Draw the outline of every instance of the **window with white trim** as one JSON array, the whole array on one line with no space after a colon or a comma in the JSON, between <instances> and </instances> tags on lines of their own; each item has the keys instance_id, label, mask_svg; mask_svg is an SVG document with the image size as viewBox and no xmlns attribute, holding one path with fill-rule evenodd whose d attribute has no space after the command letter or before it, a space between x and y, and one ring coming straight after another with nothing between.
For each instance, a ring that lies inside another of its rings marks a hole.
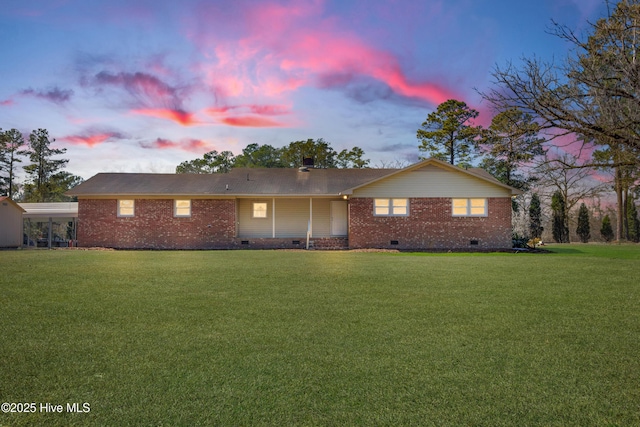
<instances>
[{"instance_id":1,"label":"window with white trim","mask_svg":"<svg viewBox=\"0 0 640 427\"><path fill-rule=\"evenodd\" d=\"M374 199L374 216L408 216L409 212L408 210L409 206L408 199L397 199L394 198L390 199Z\"/></svg>"},{"instance_id":2,"label":"window with white trim","mask_svg":"<svg viewBox=\"0 0 640 427\"><path fill-rule=\"evenodd\" d=\"M478 217L487 216L487 198L453 198L452 201L452 216L472 216Z\"/></svg>"},{"instance_id":3,"label":"window with white trim","mask_svg":"<svg viewBox=\"0 0 640 427\"><path fill-rule=\"evenodd\" d=\"M267 218L267 203L263 202L254 202L253 204L252 217L255 218Z\"/></svg>"},{"instance_id":4,"label":"window with white trim","mask_svg":"<svg viewBox=\"0 0 640 427\"><path fill-rule=\"evenodd\" d=\"M124 199L118 200L117 217L133 217L135 209L135 201L131 199Z\"/></svg>"},{"instance_id":5,"label":"window with white trim","mask_svg":"<svg viewBox=\"0 0 640 427\"><path fill-rule=\"evenodd\" d=\"M174 200L174 216L177 217L190 217L191 215L191 200Z\"/></svg>"}]
</instances>

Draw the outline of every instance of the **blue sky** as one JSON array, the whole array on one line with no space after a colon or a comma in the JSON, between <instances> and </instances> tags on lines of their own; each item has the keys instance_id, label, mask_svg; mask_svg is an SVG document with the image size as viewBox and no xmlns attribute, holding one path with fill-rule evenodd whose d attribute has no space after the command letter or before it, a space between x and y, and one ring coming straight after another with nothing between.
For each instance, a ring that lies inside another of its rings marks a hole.
<instances>
[{"instance_id":1,"label":"blue sky","mask_svg":"<svg viewBox=\"0 0 640 427\"><path fill-rule=\"evenodd\" d=\"M46 128L55 140L54 147L66 148L67 170L86 179L99 172L173 172L180 162L196 158L211 150L239 152L250 143L282 146L300 139L323 138L338 150L361 146L374 167L398 160L406 163L418 159L416 132L428 114L447 98L461 99L480 111L479 123L488 124L492 115L476 91L490 88L492 70L511 61L517 65L523 56L562 60L570 46L547 32L552 19L579 31L607 13L604 0L546 0L538 1L474 0L368 0L232 0L201 1L127 0L5 0L0 11L0 49L3 65L0 70L0 129L16 128L26 134L37 128Z\"/></svg>"}]
</instances>

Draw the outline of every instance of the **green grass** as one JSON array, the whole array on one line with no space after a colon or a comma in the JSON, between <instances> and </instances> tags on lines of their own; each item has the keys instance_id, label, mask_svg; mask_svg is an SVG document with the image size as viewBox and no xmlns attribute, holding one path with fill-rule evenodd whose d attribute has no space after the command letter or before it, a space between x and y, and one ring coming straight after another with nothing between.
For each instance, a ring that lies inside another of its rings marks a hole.
<instances>
[{"instance_id":1,"label":"green grass","mask_svg":"<svg viewBox=\"0 0 640 427\"><path fill-rule=\"evenodd\" d=\"M231 251L191 252L33 250L0 252L0 402L90 403L89 414L0 413L0 426L46 425L149 426L333 425L604 426L640 426L640 245L557 245L547 254L410 254L334 252Z\"/></svg>"}]
</instances>

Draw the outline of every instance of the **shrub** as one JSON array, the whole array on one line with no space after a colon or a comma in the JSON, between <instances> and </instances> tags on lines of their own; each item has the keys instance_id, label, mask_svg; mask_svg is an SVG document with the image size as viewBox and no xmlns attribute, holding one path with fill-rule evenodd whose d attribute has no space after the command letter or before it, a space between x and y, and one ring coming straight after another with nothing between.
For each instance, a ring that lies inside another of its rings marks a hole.
<instances>
[{"instance_id":1,"label":"shrub","mask_svg":"<svg viewBox=\"0 0 640 427\"><path fill-rule=\"evenodd\" d=\"M603 217L601 228L600 231L601 235L606 242L611 242L614 238L614 234L609 215L605 215L604 219Z\"/></svg>"},{"instance_id":2,"label":"shrub","mask_svg":"<svg viewBox=\"0 0 640 427\"><path fill-rule=\"evenodd\" d=\"M580 206L578 216L578 223L576 231L582 243L587 243L591 237L590 232L589 216L589 212L585 204L583 202Z\"/></svg>"}]
</instances>

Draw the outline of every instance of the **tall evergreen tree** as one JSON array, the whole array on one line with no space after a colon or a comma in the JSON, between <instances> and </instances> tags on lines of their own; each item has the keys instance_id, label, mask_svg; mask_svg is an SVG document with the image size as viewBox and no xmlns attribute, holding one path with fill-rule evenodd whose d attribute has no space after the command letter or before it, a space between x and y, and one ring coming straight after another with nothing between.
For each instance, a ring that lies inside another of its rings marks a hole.
<instances>
[{"instance_id":1,"label":"tall evergreen tree","mask_svg":"<svg viewBox=\"0 0 640 427\"><path fill-rule=\"evenodd\" d=\"M24 149L25 143L22 133L15 129L11 129L4 132L0 131L0 172L4 172L4 176L0 176L0 193L2 193L2 187L4 187L4 192L12 199L19 188L19 186L16 181L16 176L15 176L17 164L22 162L22 157L28 154L28 151Z\"/></svg>"},{"instance_id":2,"label":"tall evergreen tree","mask_svg":"<svg viewBox=\"0 0 640 427\"><path fill-rule=\"evenodd\" d=\"M508 185L525 191L532 180L532 176L522 175L522 167L529 163L537 156L544 154L543 146L544 138L539 138L539 127L532 117L518 109L513 108L500 113L493 118L490 126L482 134L479 144L486 155L480 166L489 172L500 181Z\"/></svg>"},{"instance_id":3,"label":"tall evergreen tree","mask_svg":"<svg viewBox=\"0 0 640 427\"><path fill-rule=\"evenodd\" d=\"M628 196L627 201L627 210L626 214L628 229L628 240L632 241L637 243L640 242L640 219L638 218L638 214L634 198Z\"/></svg>"},{"instance_id":4,"label":"tall evergreen tree","mask_svg":"<svg viewBox=\"0 0 640 427\"><path fill-rule=\"evenodd\" d=\"M589 212L585 204L583 202L580 206L578 216L578 223L577 227L576 232L580 238L582 243L587 243L591 237L590 233Z\"/></svg>"},{"instance_id":5,"label":"tall evergreen tree","mask_svg":"<svg viewBox=\"0 0 640 427\"><path fill-rule=\"evenodd\" d=\"M481 133L481 126L472 126L471 121L479 115L478 111L469 107L466 103L456 100L448 100L438 106L436 111L429 114L426 121L422 123L422 128L417 130L417 137L421 142L418 150L426 152L431 157L446 161L453 165L469 165L476 152L477 139Z\"/></svg>"},{"instance_id":6,"label":"tall evergreen tree","mask_svg":"<svg viewBox=\"0 0 640 427\"><path fill-rule=\"evenodd\" d=\"M556 191L552 197L551 207L553 212L552 227L552 233L554 241L558 243L569 243L569 232L565 215L566 210L565 207L566 203L561 191Z\"/></svg>"},{"instance_id":7,"label":"tall evergreen tree","mask_svg":"<svg viewBox=\"0 0 640 427\"><path fill-rule=\"evenodd\" d=\"M542 223L541 209L540 200L538 194L534 193L532 196L530 205L529 210L529 214L530 224L529 226L530 236L532 239L537 238L541 238L543 230Z\"/></svg>"},{"instance_id":8,"label":"tall evergreen tree","mask_svg":"<svg viewBox=\"0 0 640 427\"><path fill-rule=\"evenodd\" d=\"M614 238L614 234L609 215L605 215L602 221L600 232L601 235L606 242L611 242Z\"/></svg>"},{"instance_id":9,"label":"tall evergreen tree","mask_svg":"<svg viewBox=\"0 0 640 427\"><path fill-rule=\"evenodd\" d=\"M52 176L62 169L68 163L68 159L55 159L52 157L66 153L66 149L54 149L49 146L55 140L50 138L47 130L43 129L39 129L30 133L28 154L31 164L23 167L29 176L29 181L25 186L25 200L32 202L42 202L49 201L56 191L53 187L51 180Z\"/></svg>"}]
</instances>

